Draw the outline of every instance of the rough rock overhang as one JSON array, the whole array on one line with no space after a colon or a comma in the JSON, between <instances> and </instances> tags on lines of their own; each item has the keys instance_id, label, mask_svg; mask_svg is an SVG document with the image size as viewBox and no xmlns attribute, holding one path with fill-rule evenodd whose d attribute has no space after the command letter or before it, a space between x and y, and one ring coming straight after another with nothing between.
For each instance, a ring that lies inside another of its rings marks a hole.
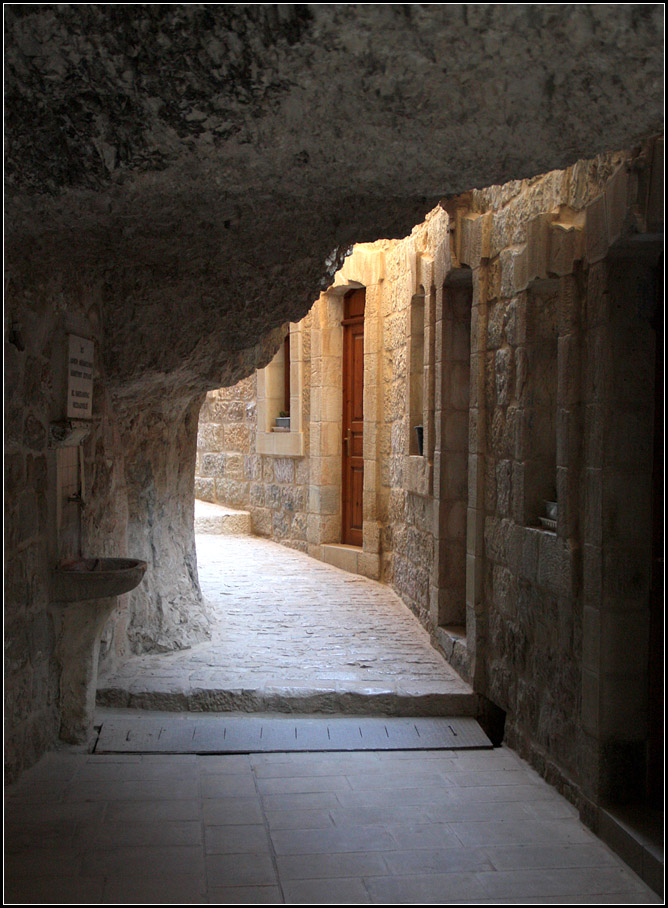
<instances>
[{"instance_id":1,"label":"rough rock overhang","mask_svg":"<svg viewBox=\"0 0 668 908\"><path fill-rule=\"evenodd\" d=\"M6 5L7 278L17 286L36 283L58 266L65 285L103 286L106 373L119 394L156 392L168 385L190 394L237 379L268 358L275 338L266 334L288 319L300 319L338 265L338 256L353 242L406 234L439 198L468 189L544 172L605 150L625 147L662 129L663 5L203 5Z\"/></svg>"}]
</instances>

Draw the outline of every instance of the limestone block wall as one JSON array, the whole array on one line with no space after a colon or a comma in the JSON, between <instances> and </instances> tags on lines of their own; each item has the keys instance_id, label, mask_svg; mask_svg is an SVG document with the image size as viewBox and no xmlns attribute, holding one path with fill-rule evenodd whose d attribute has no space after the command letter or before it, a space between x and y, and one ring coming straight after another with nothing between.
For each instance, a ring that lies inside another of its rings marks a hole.
<instances>
[{"instance_id":1,"label":"limestone block wall","mask_svg":"<svg viewBox=\"0 0 668 908\"><path fill-rule=\"evenodd\" d=\"M473 270L466 617L468 659L473 683L507 713L506 738L554 780L581 800L623 799L644 775L647 705L648 584L651 571L651 465L654 343L651 290L660 249L647 227L652 184L662 146L661 139L636 155L608 155L528 182L474 192L450 211L457 224L452 242L459 261ZM625 622L636 645L621 654L613 640ZM556 527L545 529L545 498L557 502Z\"/></svg>"},{"instance_id":2,"label":"limestone block wall","mask_svg":"<svg viewBox=\"0 0 668 908\"><path fill-rule=\"evenodd\" d=\"M302 359L304 448L300 457L259 454L253 440L252 384L211 394L203 414L212 420L217 393L225 399L219 426L211 421L200 428L198 493L230 504L248 502L256 531L335 563L341 535L341 324L343 295L352 288L365 287L363 545L345 564L391 584L474 688L506 713L506 738L580 803L597 802L625 779L641 777L646 734L653 412L654 313L659 223L648 228L661 141L635 152L607 154L562 171L462 195L431 212L405 239L357 245L299 328L309 351ZM230 484L205 474L212 468L238 470L244 458L244 479ZM620 652L625 616L632 620L633 655ZM242 452L233 446L241 426L247 427ZM422 424L423 451L417 449L415 425ZM227 445L219 455L205 447L213 442ZM553 525L547 502L557 503Z\"/></svg>"},{"instance_id":3,"label":"limestone block wall","mask_svg":"<svg viewBox=\"0 0 668 908\"><path fill-rule=\"evenodd\" d=\"M199 414L195 483L195 497L204 501L225 504L230 507L247 509L250 503L250 477L252 470L250 459L254 450L256 415L256 375L254 374L230 387L217 389L208 393Z\"/></svg>"},{"instance_id":4,"label":"limestone block wall","mask_svg":"<svg viewBox=\"0 0 668 908\"><path fill-rule=\"evenodd\" d=\"M258 424L258 410L263 424L265 415L258 403L258 384L260 376L257 372L233 386L209 392L200 410L195 475L195 498L250 511L252 532L269 537L303 551L307 549L306 535L309 474L308 444L311 406L310 382L311 316L307 315L292 331L292 379L291 434L276 433L277 444L289 448L296 434L300 436L300 456L260 453L264 444L258 444L258 436L263 434L265 446L267 433Z\"/></svg>"}]
</instances>

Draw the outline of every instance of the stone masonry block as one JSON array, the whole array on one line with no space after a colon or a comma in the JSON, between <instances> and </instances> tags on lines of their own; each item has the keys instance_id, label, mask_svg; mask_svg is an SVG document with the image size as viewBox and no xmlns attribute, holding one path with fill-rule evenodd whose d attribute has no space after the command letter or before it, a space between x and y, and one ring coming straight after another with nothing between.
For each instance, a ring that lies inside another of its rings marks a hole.
<instances>
[{"instance_id":1,"label":"stone masonry block","mask_svg":"<svg viewBox=\"0 0 668 908\"><path fill-rule=\"evenodd\" d=\"M249 453L250 445L250 434L249 430L246 426L239 424L232 424L224 426L224 432L225 450L243 453Z\"/></svg>"},{"instance_id":2,"label":"stone masonry block","mask_svg":"<svg viewBox=\"0 0 668 908\"><path fill-rule=\"evenodd\" d=\"M224 431L223 426L212 424L200 424L198 431L198 449L203 452L220 452L225 449L224 438Z\"/></svg>"},{"instance_id":3,"label":"stone masonry block","mask_svg":"<svg viewBox=\"0 0 668 908\"><path fill-rule=\"evenodd\" d=\"M550 254L547 269L550 273L558 276L569 275L573 273L575 262L582 258L582 249L584 241L582 228L573 224L564 224L556 222L551 225L550 232Z\"/></svg>"},{"instance_id":4,"label":"stone masonry block","mask_svg":"<svg viewBox=\"0 0 668 908\"><path fill-rule=\"evenodd\" d=\"M527 224L527 278L529 282L535 279L542 279L547 277L548 266L550 255L549 245L550 241L552 214L542 213L531 219Z\"/></svg>"},{"instance_id":5,"label":"stone masonry block","mask_svg":"<svg viewBox=\"0 0 668 908\"><path fill-rule=\"evenodd\" d=\"M622 164L606 184L605 191L605 208L606 212L608 241L611 245L621 236L624 229L624 225L628 215L628 173L626 165Z\"/></svg>"},{"instance_id":6,"label":"stone masonry block","mask_svg":"<svg viewBox=\"0 0 668 908\"><path fill-rule=\"evenodd\" d=\"M201 476L206 478L210 477L217 478L223 478L225 475L225 468L226 454L201 454Z\"/></svg>"},{"instance_id":7,"label":"stone masonry block","mask_svg":"<svg viewBox=\"0 0 668 908\"><path fill-rule=\"evenodd\" d=\"M524 290L528 285L528 269L526 245L509 247L502 250L499 257L501 266L501 279L500 296L508 298L513 296L518 292Z\"/></svg>"},{"instance_id":8,"label":"stone masonry block","mask_svg":"<svg viewBox=\"0 0 668 908\"><path fill-rule=\"evenodd\" d=\"M585 246L586 258L589 264L601 261L607 254L609 243L607 232L606 200L603 194L592 201L586 208L586 231Z\"/></svg>"},{"instance_id":9,"label":"stone masonry block","mask_svg":"<svg viewBox=\"0 0 668 908\"><path fill-rule=\"evenodd\" d=\"M274 478L277 483L294 483L294 461L290 458L276 458L274 462Z\"/></svg>"},{"instance_id":10,"label":"stone masonry block","mask_svg":"<svg viewBox=\"0 0 668 908\"><path fill-rule=\"evenodd\" d=\"M542 531L539 546L538 575L537 579L538 585L554 594L568 596L572 595L572 557L568 543L554 534Z\"/></svg>"},{"instance_id":11,"label":"stone masonry block","mask_svg":"<svg viewBox=\"0 0 668 908\"><path fill-rule=\"evenodd\" d=\"M245 479L244 462L244 456L240 454L227 454L225 457L225 464L224 468L225 472L225 477L231 479L239 481Z\"/></svg>"},{"instance_id":12,"label":"stone masonry block","mask_svg":"<svg viewBox=\"0 0 668 908\"><path fill-rule=\"evenodd\" d=\"M195 493L195 498L207 502L215 503L216 499L215 479L210 479L196 478L194 491Z\"/></svg>"},{"instance_id":13,"label":"stone masonry block","mask_svg":"<svg viewBox=\"0 0 668 908\"><path fill-rule=\"evenodd\" d=\"M251 524L253 533L262 536L270 536L272 531L272 511L261 508L253 508L251 512Z\"/></svg>"}]
</instances>

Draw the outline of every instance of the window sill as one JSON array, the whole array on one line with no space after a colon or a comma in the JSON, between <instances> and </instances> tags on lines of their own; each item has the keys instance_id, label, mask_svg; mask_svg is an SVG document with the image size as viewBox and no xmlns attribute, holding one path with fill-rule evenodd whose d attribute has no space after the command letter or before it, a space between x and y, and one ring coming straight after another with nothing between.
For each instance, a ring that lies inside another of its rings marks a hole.
<instances>
[{"instance_id":1,"label":"window sill","mask_svg":"<svg viewBox=\"0 0 668 908\"><path fill-rule=\"evenodd\" d=\"M258 454L289 457L299 457L304 456L304 436L302 432L292 431L287 432L258 432L256 436L256 451Z\"/></svg>"}]
</instances>

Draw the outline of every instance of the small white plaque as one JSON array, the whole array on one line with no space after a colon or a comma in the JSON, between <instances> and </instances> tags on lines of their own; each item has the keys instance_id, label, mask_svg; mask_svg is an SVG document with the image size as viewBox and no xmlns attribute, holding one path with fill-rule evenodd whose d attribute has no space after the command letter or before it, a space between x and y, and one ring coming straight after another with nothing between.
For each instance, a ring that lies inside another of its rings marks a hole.
<instances>
[{"instance_id":1,"label":"small white plaque","mask_svg":"<svg viewBox=\"0 0 668 908\"><path fill-rule=\"evenodd\" d=\"M93 372L94 362L94 341L69 334L68 371L67 411L67 418L82 419L92 419Z\"/></svg>"}]
</instances>

